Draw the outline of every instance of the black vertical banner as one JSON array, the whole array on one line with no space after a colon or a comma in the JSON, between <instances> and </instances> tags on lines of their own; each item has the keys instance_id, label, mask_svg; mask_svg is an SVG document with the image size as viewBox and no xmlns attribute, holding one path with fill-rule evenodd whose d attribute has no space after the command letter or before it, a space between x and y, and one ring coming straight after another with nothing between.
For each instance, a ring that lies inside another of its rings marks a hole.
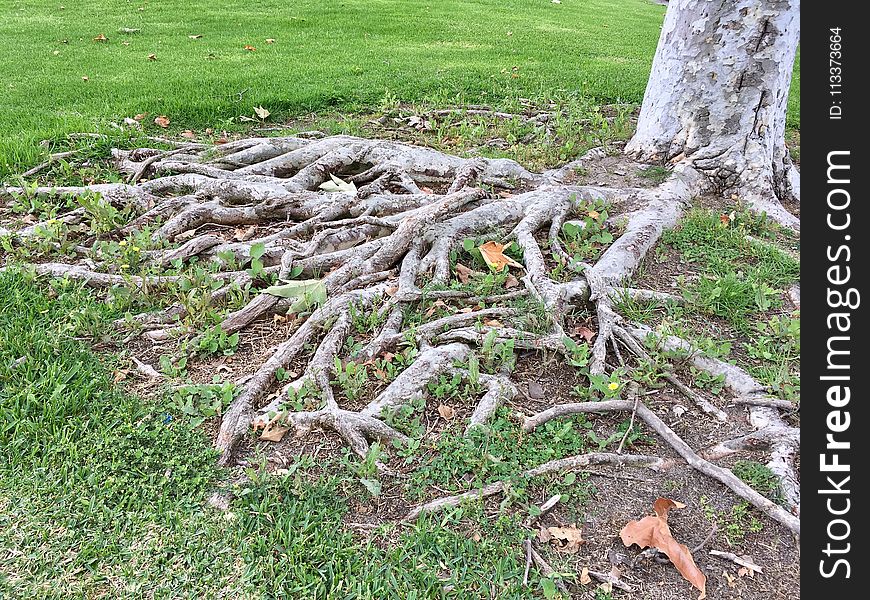
<instances>
[{"instance_id":1,"label":"black vertical banner","mask_svg":"<svg viewBox=\"0 0 870 600\"><path fill-rule=\"evenodd\" d=\"M867 249L870 223L864 210L870 177L865 133L870 99L867 89L870 76L870 34L858 8L864 3L836 2L804 2L801 17L801 221L802 292L801 511L802 588L807 597L853 598L867 594L870 569L864 559L866 548L867 485L870 480L870 428L864 408L870 388L870 367L865 313L870 305L867 283L870 260Z\"/></svg>"}]
</instances>

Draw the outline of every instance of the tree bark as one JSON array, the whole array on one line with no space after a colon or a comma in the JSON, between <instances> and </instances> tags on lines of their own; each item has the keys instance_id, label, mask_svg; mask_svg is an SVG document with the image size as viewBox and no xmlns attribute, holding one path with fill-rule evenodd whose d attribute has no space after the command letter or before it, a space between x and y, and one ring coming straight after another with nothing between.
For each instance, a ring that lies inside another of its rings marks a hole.
<instances>
[{"instance_id":1,"label":"tree bark","mask_svg":"<svg viewBox=\"0 0 870 600\"><path fill-rule=\"evenodd\" d=\"M799 229L799 220L780 205L779 200L799 200L799 177L785 146L786 111L793 66L799 39L799 0L742 0L723 2L708 0L680 0L669 3L640 115L636 134L626 148L626 152L646 162L688 161L707 176L712 191L736 193L751 207L794 229Z\"/></svg>"}]
</instances>

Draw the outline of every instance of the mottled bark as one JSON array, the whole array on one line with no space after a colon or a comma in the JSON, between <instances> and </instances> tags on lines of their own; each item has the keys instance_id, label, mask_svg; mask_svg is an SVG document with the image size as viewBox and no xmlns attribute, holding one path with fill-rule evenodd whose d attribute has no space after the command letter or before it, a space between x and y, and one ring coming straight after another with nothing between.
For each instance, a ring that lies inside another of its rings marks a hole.
<instances>
[{"instance_id":1,"label":"mottled bark","mask_svg":"<svg viewBox=\"0 0 870 600\"><path fill-rule=\"evenodd\" d=\"M710 188L721 193L737 193L752 208L765 212L782 224L799 230L799 220L780 205L779 200L799 200L799 178L785 146L786 111L794 61L799 39L799 0L740 0L732 2L715 2L707 0L677 0L669 4L642 107L636 134L626 148L628 153L649 162L688 161L707 176Z\"/></svg>"}]
</instances>

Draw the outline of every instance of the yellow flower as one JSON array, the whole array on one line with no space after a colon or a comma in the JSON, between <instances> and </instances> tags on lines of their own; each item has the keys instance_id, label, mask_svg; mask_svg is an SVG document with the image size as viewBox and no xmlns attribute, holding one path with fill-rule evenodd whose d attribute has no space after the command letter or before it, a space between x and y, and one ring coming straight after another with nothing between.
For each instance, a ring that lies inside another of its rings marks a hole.
<instances>
[{"instance_id":1,"label":"yellow flower","mask_svg":"<svg viewBox=\"0 0 870 600\"><path fill-rule=\"evenodd\" d=\"M132 250L135 252L137 252L141 251L141 248L137 246L132 246Z\"/></svg>"},{"instance_id":2,"label":"yellow flower","mask_svg":"<svg viewBox=\"0 0 870 600\"><path fill-rule=\"evenodd\" d=\"M612 382L608 385L608 389L612 391L614 391L619 388L619 384L614 382Z\"/></svg>"},{"instance_id":3,"label":"yellow flower","mask_svg":"<svg viewBox=\"0 0 870 600\"><path fill-rule=\"evenodd\" d=\"M122 240L118 242L119 246L123 246L122 247L127 245L127 241L126 240Z\"/></svg>"},{"instance_id":4,"label":"yellow flower","mask_svg":"<svg viewBox=\"0 0 870 600\"><path fill-rule=\"evenodd\" d=\"M127 264L122 264L121 267L121 269L125 269L129 268L129 265Z\"/></svg>"}]
</instances>

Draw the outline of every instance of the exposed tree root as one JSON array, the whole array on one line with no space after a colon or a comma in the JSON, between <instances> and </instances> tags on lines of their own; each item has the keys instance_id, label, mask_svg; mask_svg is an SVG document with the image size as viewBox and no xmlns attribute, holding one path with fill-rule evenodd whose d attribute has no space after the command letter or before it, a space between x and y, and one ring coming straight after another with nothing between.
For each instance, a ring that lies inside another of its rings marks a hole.
<instances>
[{"instance_id":1,"label":"exposed tree root","mask_svg":"<svg viewBox=\"0 0 870 600\"><path fill-rule=\"evenodd\" d=\"M514 348L566 354L564 324L574 307L592 307L599 328L591 352L590 373L605 374L616 363L627 366L619 344L643 361L654 362L641 342L650 332L625 323L616 306L624 298L680 303L680 298L663 292L629 287L631 277L664 231L674 227L706 179L688 163L677 164L668 180L656 188L614 189L566 184L573 169L605 155L598 149L561 168L535 175L510 159L459 158L424 147L344 136L241 139L215 147L180 143L169 151L143 148L113 153L128 183L56 188L4 188L0 194L84 197L97 194L105 204L133 213L129 222L99 236L112 242L148 227L154 247L141 252L141 273L128 275L116 261L76 245L68 262L33 264L36 274L82 280L92 287L128 287L145 292L179 285L178 263L197 260L213 283L205 303L220 307L240 289L250 289L250 300L225 314L221 326L226 335L242 331L255 320L293 313L294 330L252 374L223 415L216 441L222 466L231 464L236 443L252 429L286 427L299 436L313 429L333 429L359 456L367 456L372 440L408 440L387 417L423 396L428 383L448 372L471 378L467 361L476 347L511 342ZM725 376L728 387L747 405L756 432L711 446L704 455L711 460L743 450L768 449L789 505L797 511L799 500L792 461L798 432L781 421L775 404L746 373L735 367L698 355L691 358L696 368ZM695 468L720 481L771 517L798 533L797 519L747 486L728 471L699 456L642 402L612 401L558 405L526 420L527 431L551 418L576 412L633 411ZM515 269L514 289L471 291L455 288L455 252L465 239L484 236L512 243L522 251L522 269ZM549 256L565 262L568 256L560 236L563 224L578 217L582 202L607 201L613 214L607 226L619 233L594 264L580 263L567 282L554 280ZM351 360L368 365L407 344L416 346L417 356L365 407L349 407L334 387L337 366ZM485 426L499 406L517 396L507 366L495 374L475 374L481 392L465 431ZM193 334L182 324L190 309L182 300L160 312L137 315L116 323L120 328L134 322L152 342ZM595 464L667 467L660 457L597 453L553 461L519 474L524 478ZM44 229L58 224L80 233L92 217L83 206L48 222L0 232L16 244L27 244ZM316 280L327 299L309 303L259 292L277 278L279 286L295 279ZM497 482L476 490L418 506L407 518L503 492L507 482ZM347 356L344 346L357 314L378 313L373 333L355 356ZM453 307L454 313L412 325L408 315L426 301ZM665 377L703 411L725 421L725 413L669 373ZM278 391L277 373L303 357L305 372ZM288 405L289 394L314 391L314 405L299 411ZM545 322L530 326L528 307L536 302L548 313ZM662 338L665 347L683 349L684 341Z\"/></svg>"},{"instance_id":2,"label":"exposed tree root","mask_svg":"<svg viewBox=\"0 0 870 600\"><path fill-rule=\"evenodd\" d=\"M784 525L797 535L801 532L799 519L753 489L727 469L718 466L702 458L654 413L642 403L638 403L636 407L637 416L672 447L691 466L700 472L721 482L765 514ZM554 418L576 414L618 411L635 411L635 403L628 400L608 400L610 401L576 403L559 405L530 417L523 423L523 430L530 431Z\"/></svg>"}]
</instances>

